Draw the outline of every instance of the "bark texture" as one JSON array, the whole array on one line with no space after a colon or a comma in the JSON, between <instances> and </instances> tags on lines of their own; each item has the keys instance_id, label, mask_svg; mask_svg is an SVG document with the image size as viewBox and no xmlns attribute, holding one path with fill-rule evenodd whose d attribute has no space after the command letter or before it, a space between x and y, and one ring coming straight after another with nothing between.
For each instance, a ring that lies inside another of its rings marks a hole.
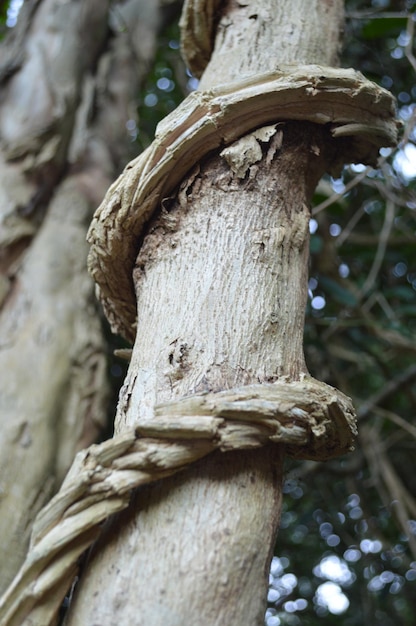
<instances>
[{"instance_id":1,"label":"bark texture","mask_svg":"<svg viewBox=\"0 0 416 626\"><path fill-rule=\"evenodd\" d=\"M262 142L250 136L260 152L264 146L265 156L248 166L243 177L233 172L223 156L215 156L199 165L184 182L175 202L161 211L160 217L151 222L137 261L134 276L137 293L139 335L117 411L116 427L119 431L153 414L153 405L181 396L259 382L272 382L279 379L297 380L307 372L303 356L303 328L306 299L309 226L309 197L325 166L325 132L315 125L295 124L270 127ZM296 185L286 186L297 171ZM311 146L324 156L318 159Z\"/></svg>"},{"instance_id":2,"label":"bark texture","mask_svg":"<svg viewBox=\"0 0 416 626\"><path fill-rule=\"evenodd\" d=\"M250 452L215 453L208 462L204 460L176 477L166 479L150 489L139 490L125 513L110 522L96 546L82 578L84 589L75 600L67 624L83 624L86 617L109 626L121 623L183 625L197 619L197 623L214 624L234 623L261 624L264 617L263 607L274 535L279 514L282 452L276 445ZM247 589L256 600L249 602L242 596ZM100 590L106 587L106 596L102 596Z\"/></svg>"},{"instance_id":3,"label":"bark texture","mask_svg":"<svg viewBox=\"0 0 416 626\"><path fill-rule=\"evenodd\" d=\"M213 54L204 72L199 88L204 89L215 84L229 84L244 77L255 75L260 69L264 72L276 70L284 63L304 64L313 63L330 66L338 66L338 53L341 43L341 30L343 26L343 4L337 1L310 0L305 11L305 1L282 2L273 0L263 0L259 2L240 2L229 0L226 9L218 23ZM257 62L261 57L262 63Z\"/></svg>"},{"instance_id":4,"label":"bark texture","mask_svg":"<svg viewBox=\"0 0 416 626\"><path fill-rule=\"evenodd\" d=\"M158 3L131 1L110 8L110 3L102 0L87 2L26 1L17 26L2 45L0 75L2 94L0 109L0 445L0 536L0 591L12 579L26 551L33 518L58 487L77 450L92 443L105 421L107 393L105 347L94 297L94 287L86 269L87 244L84 237L93 212L114 176L131 155L125 122L135 116L133 104L146 66L154 51L155 34L160 20Z\"/></svg>"},{"instance_id":5,"label":"bark texture","mask_svg":"<svg viewBox=\"0 0 416 626\"><path fill-rule=\"evenodd\" d=\"M277 123L245 138L255 151L245 158L244 172L229 152L205 159L185 178L176 196L163 200L160 212L150 223L133 273L138 305L138 331L128 375L120 397L116 427L118 433L153 418L153 405L199 391L219 390L260 381L298 380L306 374L302 345L308 247L308 205L315 183L328 165L326 129L294 123L282 124ZM99 621L106 624L263 624L267 588L266 579L280 512L282 449L269 447L261 452L238 452L223 458L217 452L183 474L137 492L127 512L109 522L104 535L91 554L68 617L71 626ZM225 40L220 29L206 85L212 86L218 80L232 81L242 71L246 77L270 67L270 58L279 55L272 18L259 20L248 14L242 3L227 2L222 8L228 31ZM320 25L319 38L315 32L311 39L316 42L322 38L322 24L327 25L330 33L320 62L331 63L336 53L341 3L314 3L310 10L315 14L305 24L303 3L294 3L298 10L292 22L304 35L292 52L286 51L285 61L311 60L315 46L298 51L302 41L310 41L304 30ZM245 41L247 49L258 40L262 41L254 54L222 56L228 48L232 51L250 26L250 38ZM270 2L256 2L256 16L265 15L271 8ZM335 6L336 26L328 17L328 7ZM283 20L292 3L280 2ZM220 74L223 63L231 65L225 78Z\"/></svg>"},{"instance_id":6,"label":"bark texture","mask_svg":"<svg viewBox=\"0 0 416 626\"><path fill-rule=\"evenodd\" d=\"M229 1L227 11L220 11L222 0L186 0L181 18L182 36L182 53L193 73L198 77L205 71L201 89L210 83L228 83L230 78L237 79L244 75L249 75L258 71L257 54L263 55L268 45L273 44L268 58L264 60L262 71L275 70L282 64L294 62L298 64L313 63L332 65L338 65L338 53L341 43L341 31L343 24L343 6L338 2L314 0L309 1L306 12L303 0L295 0L289 4L272 0L264 0L260 3ZM220 66L216 61L209 63L215 45L215 56L219 53L223 55L224 64ZM325 19L325 36L322 36L323 25L321 18Z\"/></svg>"},{"instance_id":7,"label":"bark texture","mask_svg":"<svg viewBox=\"0 0 416 626\"><path fill-rule=\"evenodd\" d=\"M137 426L78 453L62 487L36 518L31 537L31 545L24 563L7 591L0 599L0 626L19 626L23 624L56 625L56 615L65 594L72 586L79 558L100 534L103 520L129 507L129 497L134 489L182 471L189 465L215 451L252 450L273 443L283 444L288 453L298 458L327 459L349 451L355 430L354 411L350 399L331 387L309 378L288 382L284 379L278 382L248 385L220 392L204 393L155 406L155 415L148 419L141 419ZM241 527L252 524L245 507ZM255 509L254 516L259 510L262 522L264 512L271 503L267 499L266 508ZM120 595L125 596L124 582L121 580ZM233 549L231 544L222 548L226 552ZM232 580L238 587L241 576ZM280 468L280 457L275 456L276 463ZM96 613L104 608L98 603ZM177 590L171 586L171 591L177 596ZM264 481L259 480L260 487L264 487ZM264 495L261 489L256 496ZM216 565L221 571L221 562Z\"/></svg>"}]
</instances>

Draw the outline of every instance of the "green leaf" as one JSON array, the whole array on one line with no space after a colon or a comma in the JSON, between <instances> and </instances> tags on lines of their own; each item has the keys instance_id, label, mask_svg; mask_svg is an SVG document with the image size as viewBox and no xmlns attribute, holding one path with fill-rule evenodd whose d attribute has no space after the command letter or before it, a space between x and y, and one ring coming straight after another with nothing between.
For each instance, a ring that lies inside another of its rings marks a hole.
<instances>
[{"instance_id":1,"label":"green leaf","mask_svg":"<svg viewBox=\"0 0 416 626\"><path fill-rule=\"evenodd\" d=\"M397 308L395 308L395 312L398 316L415 317L416 317L416 306L414 305L404 305Z\"/></svg>"},{"instance_id":2,"label":"green leaf","mask_svg":"<svg viewBox=\"0 0 416 626\"><path fill-rule=\"evenodd\" d=\"M348 306L353 307L357 304L357 300L355 296L346 288L342 286L336 281L330 278L323 276L319 277L319 285L336 301L341 304Z\"/></svg>"},{"instance_id":3,"label":"green leaf","mask_svg":"<svg viewBox=\"0 0 416 626\"><path fill-rule=\"evenodd\" d=\"M317 235L313 235L311 236L310 245L310 253L313 254L317 254L322 251L323 245L323 241L321 237Z\"/></svg>"},{"instance_id":4,"label":"green leaf","mask_svg":"<svg viewBox=\"0 0 416 626\"><path fill-rule=\"evenodd\" d=\"M363 38L368 39L382 38L391 35L396 35L402 30L406 30L407 19L404 17L378 17L371 20L365 25L361 31Z\"/></svg>"},{"instance_id":5,"label":"green leaf","mask_svg":"<svg viewBox=\"0 0 416 626\"><path fill-rule=\"evenodd\" d=\"M398 285L393 287L392 287L385 290L385 294L387 298L397 298L403 301L407 302L411 302L416 301L416 293L412 287L403 285Z\"/></svg>"}]
</instances>

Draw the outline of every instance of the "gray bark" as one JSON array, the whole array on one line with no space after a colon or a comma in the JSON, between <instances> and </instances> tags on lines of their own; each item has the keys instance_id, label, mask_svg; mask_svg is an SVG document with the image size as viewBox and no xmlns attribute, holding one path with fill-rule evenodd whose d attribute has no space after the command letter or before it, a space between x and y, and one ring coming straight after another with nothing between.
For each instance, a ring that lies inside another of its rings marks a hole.
<instances>
[{"instance_id":1,"label":"gray bark","mask_svg":"<svg viewBox=\"0 0 416 626\"><path fill-rule=\"evenodd\" d=\"M266 153L261 160L249 162L246 178L242 178L218 155L198 165L183 182L175 198L152 220L137 260L134 277L138 306L138 331L128 375L120 398L116 425L117 433L152 417L154 404L204 390L218 390L260 381L297 380L305 373L302 345L308 247L308 205L313 188L328 162L325 131L295 123L277 126L262 143ZM136 493L127 512L110 521L100 541L91 554L66 622L72 626L91 623L116 624L262 624L264 615L268 570L280 513L283 451L278 446L258 452L216 453L182 474ZM331 64L337 52L342 3L313 2L308 5L308 22L304 20L304 2L279 2L283 20L276 26L270 1L252 3L224 3L215 50L203 82L204 87L242 75L251 75L270 67L270 58L279 59L281 38L287 29L286 15L290 13L297 46L285 49L284 62L315 61L317 42L326 40L317 62ZM261 142L252 133L247 141ZM240 55L241 44L248 54Z\"/></svg>"},{"instance_id":2,"label":"gray bark","mask_svg":"<svg viewBox=\"0 0 416 626\"><path fill-rule=\"evenodd\" d=\"M85 239L88 222L110 183L131 155L131 142L125 122L133 116L140 83L155 49L155 35L160 22L159 3L133 0L111 6L108 1L73 2L43 1L25 3L17 27L2 45L0 123L0 532L0 592L13 577L25 555L33 518L58 487L77 450L92 443L105 422L107 394L105 344L95 302L93 283L86 270L87 245Z\"/></svg>"}]
</instances>

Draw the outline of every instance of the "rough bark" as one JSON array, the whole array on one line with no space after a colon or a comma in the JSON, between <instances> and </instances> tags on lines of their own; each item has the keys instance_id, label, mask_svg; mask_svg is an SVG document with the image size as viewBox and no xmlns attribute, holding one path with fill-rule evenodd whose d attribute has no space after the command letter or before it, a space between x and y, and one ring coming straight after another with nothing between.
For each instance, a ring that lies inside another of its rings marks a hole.
<instances>
[{"instance_id":1,"label":"rough bark","mask_svg":"<svg viewBox=\"0 0 416 626\"><path fill-rule=\"evenodd\" d=\"M12 579L24 556L34 516L59 485L78 449L90 444L104 424L107 393L105 347L94 297L94 287L86 269L87 245L85 241L86 228L107 187L129 156L131 142L124 123L131 117L140 81L154 52L155 35L160 19L158 3L131 1L110 8L110 2L99 0L86 3L45 0L25 3L17 26L3 45L0 71L2 94L0 109L0 211L1 229L0 252L0 418L1 422L0 453L1 496L0 503L0 590Z\"/></svg>"},{"instance_id":2,"label":"rough bark","mask_svg":"<svg viewBox=\"0 0 416 626\"><path fill-rule=\"evenodd\" d=\"M277 2L273 0L263 0L259 2L228 2L228 9L223 14L218 23L214 51L201 79L199 88L204 89L213 85L224 83L229 84L244 77L255 75L260 69L262 72L271 71L286 63L305 64L314 63L322 65L334 66L338 65L338 53L341 43L341 30L343 23L343 5L339 1L308 0L307 11L303 0L295 0L291 2Z\"/></svg>"},{"instance_id":3,"label":"rough bark","mask_svg":"<svg viewBox=\"0 0 416 626\"><path fill-rule=\"evenodd\" d=\"M199 164L184 181L175 197L164 201L159 215L150 224L133 273L138 303L138 332L129 371L120 399L116 428L118 432L152 418L154 404L203 390L217 390L260 381L297 380L305 373L302 344L308 246L308 205L315 183L328 164L326 129L294 123L280 124L260 131L260 137L250 135L261 157L250 161L243 177L217 154ZM217 452L183 474L138 492L126 513L110 521L104 535L91 554L68 617L70 626L88 623L183 624L262 624L264 614L267 572L279 517L283 450L269 447L261 452L239 452L223 458ZM256 19L239 3L229 2L222 7L228 36L224 39L221 27L206 83L212 85L224 64L223 51L234 48L250 25L250 39L243 44L248 48L259 37L262 45L241 64L239 54L227 57L230 72L220 80L231 80L240 72L249 75L270 67L270 56L279 57L279 46L269 2L256 2ZM312 60L316 48L299 50L303 42L325 39L326 45L319 62L330 64L336 52L342 3L312 3L305 24L303 3L295 3L298 13L292 20L297 32L312 29L313 37L303 37L293 52L286 51L285 61ZM285 14L292 2L282 2L281 32L286 32ZM322 35L322 23L331 35ZM271 19L257 19L267 14Z\"/></svg>"},{"instance_id":4,"label":"rough bark","mask_svg":"<svg viewBox=\"0 0 416 626\"><path fill-rule=\"evenodd\" d=\"M193 393L218 390L255 382L272 382L279 379L298 380L306 371L303 355L303 329L306 298L310 195L325 166L325 130L313 125L294 123L266 129L272 137L264 141L266 156L250 166L244 178L233 172L223 156L215 156L197 167L182 185L176 201L151 223L138 257L134 274L138 305L138 338L117 411L116 427L118 431L152 415L154 404ZM285 186L291 180L296 171L296 185ZM261 153L262 144L251 136ZM311 146L323 156L318 159Z\"/></svg>"}]
</instances>

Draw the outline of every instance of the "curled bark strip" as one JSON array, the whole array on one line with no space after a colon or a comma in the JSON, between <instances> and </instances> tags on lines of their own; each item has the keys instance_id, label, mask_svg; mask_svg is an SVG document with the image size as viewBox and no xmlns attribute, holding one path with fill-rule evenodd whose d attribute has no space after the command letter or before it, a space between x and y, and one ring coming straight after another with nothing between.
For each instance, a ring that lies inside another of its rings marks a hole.
<instances>
[{"instance_id":1,"label":"curled bark strip","mask_svg":"<svg viewBox=\"0 0 416 626\"><path fill-rule=\"evenodd\" d=\"M77 559L98 536L100 525L106 518L128 506L131 490L177 472L215 450L227 451L257 448L271 442L284 444L289 455L299 458L325 460L349 451L356 433L354 410L350 399L336 389L306 376L302 381L250 385L236 389L185 398L155 407L155 419L140 422L136 429L79 452L59 492L39 514L34 524L30 549L25 562L9 588L0 600L0 626L20 626L24 624L51 626L55 624L59 606L75 575Z\"/></svg>"},{"instance_id":2,"label":"curled bark strip","mask_svg":"<svg viewBox=\"0 0 416 626\"><path fill-rule=\"evenodd\" d=\"M158 207L161 200L172 192L192 166L211 151L225 146L255 129L273 122L289 120L301 120L329 126L335 141L339 141L339 157L333 165L334 173L346 162L376 163L379 147L396 145L397 139L394 98L390 93L367 80L359 73L349 69L335 69L316 65L298 66L283 66L278 70L234 83L231 87L223 86L204 92L192 92L182 104L159 124L154 142L136 159L129 163L122 174L109 189L104 200L96 212L88 234L90 244L89 269L98 285L99 295L113 331L133 341L135 334L136 302L133 286L132 273L144 225Z\"/></svg>"}]
</instances>

